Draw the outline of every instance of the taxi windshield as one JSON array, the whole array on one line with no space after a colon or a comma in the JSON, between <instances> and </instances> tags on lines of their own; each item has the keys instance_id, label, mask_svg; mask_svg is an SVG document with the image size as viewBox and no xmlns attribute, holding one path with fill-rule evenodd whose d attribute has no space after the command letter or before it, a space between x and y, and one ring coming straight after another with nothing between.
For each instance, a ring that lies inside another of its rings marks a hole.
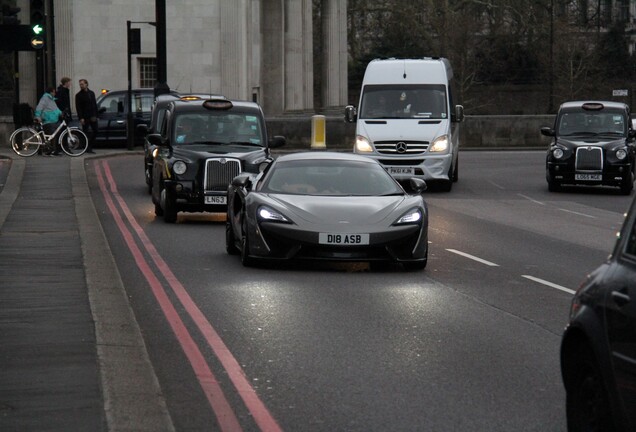
<instances>
[{"instance_id":1,"label":"taxi windshield","mask_svg":"<svg viewBox=\"0 0 636 432\"><path fill-rule=\"evenodd\" d=\"M203 111L205 112L187 113L180 114L175 118L172 141L177 145L208 143L227 144L239 143L254 145L265 145L262 126L258 117L250 113L246 113L222 111Z\"/></svg>"},{"instance_id":2,"label":"taxi windshield","mask_svg":"<svg viewBox=\"0 0 636 432\"><path fill-rule=\"evenodd\" d=\"M600 135L604 134L619 135L625 135L627 131L626 115L623 111L605 109L601 111L588 111L581 109L574 111L568 111L561 114L558 123L557 133L562 136L575 135Z\"/></svg>"}]
</instances>

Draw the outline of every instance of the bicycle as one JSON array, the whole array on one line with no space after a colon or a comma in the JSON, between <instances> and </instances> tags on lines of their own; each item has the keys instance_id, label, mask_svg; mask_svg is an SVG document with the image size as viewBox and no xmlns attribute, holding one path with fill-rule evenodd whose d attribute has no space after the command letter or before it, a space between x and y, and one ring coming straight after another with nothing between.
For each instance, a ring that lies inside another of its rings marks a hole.
<instances>
[{"instance_id":1,"label":"bicycle","mask_svg":"<svg viewBox=\"0 0 636 432\"><path fill-rule=\"evenodd\" d=\"M21 127L15 130L10 137L11 146L14 152L23 157L29 157L35 155L43 145L45 150L52 153L55 149L55 138L59 134L58 140L62 151L68 155L74 157L84 154L88 147L88 139L85 133L78 128L69 126L64 117L53 133L48 136L44 131L41 124L37 123L30 127L28 126Z\"/></svg>"}]
</instances>

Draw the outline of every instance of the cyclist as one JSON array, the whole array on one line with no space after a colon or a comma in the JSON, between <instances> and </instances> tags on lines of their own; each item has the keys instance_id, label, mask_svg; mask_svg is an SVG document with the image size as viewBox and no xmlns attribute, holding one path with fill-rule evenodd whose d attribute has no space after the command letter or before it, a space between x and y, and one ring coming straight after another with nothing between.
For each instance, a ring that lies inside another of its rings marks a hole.
<instances>
[{"instance_id":1,"label":"cyclist","mask_svg":"<svg viewBox=\"0 0 636 432\"><path fill-rule=\"evenodd\" d=\"M45 92L38 103L35 110L34 116L36 121L41 123L45 134L50 135L55 131L59 123L62 112L58 107L55 101L56 90L54 86L50 86L46 88ZM59 146L55 139L54 146L54 150L49 154L57 156L61 154Z\"/></svg>"}]
</instances>

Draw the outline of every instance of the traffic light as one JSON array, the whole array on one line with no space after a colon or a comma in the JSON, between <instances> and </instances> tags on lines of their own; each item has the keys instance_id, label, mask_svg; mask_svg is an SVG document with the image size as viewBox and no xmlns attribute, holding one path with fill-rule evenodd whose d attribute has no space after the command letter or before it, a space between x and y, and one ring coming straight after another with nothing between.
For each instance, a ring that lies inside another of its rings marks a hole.
<instances>
[{"instance_id":1,"label":"traffic light","mask_svg":"<svg viewBox=\"0 0 636 432\"><path fill-rule=\"evenodd\" d=\"M44 31L45 25L45 5L44 0L30 0L30 24L34 35L38 36L42 36Z\"/></svg>"},{"instance_id":2,"label":"traffic light","mask_svg":"<svg viewBox=\"0 0 636 432\"><path fill-rule=\"evenodd\" d=\"M21 8L12 6L7 4L2 4L2 20L1 24L8 25L19 25L20 21L17 15L20 12Z\"/></svg>"}]
</instances>

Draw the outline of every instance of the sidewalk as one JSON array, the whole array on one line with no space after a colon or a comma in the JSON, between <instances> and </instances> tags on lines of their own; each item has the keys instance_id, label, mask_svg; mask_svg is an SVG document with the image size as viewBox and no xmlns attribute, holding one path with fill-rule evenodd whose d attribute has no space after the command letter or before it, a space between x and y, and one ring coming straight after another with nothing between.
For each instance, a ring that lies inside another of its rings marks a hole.
<instances>
[{"instance_id":1,"label":"sidewalk","mask_svg":"<svg viewBox=\"0 0 636 432\"><path fill-rule=\"evenodd\" d=\"M20 158L4 145L0 150L0 431L170 431L174 429L143 341L93 204L85 174L85 163L92 158L132 152L125 150L96 149L95 155L72 158L65 156Z\"/></svg>"}]
</instances>

